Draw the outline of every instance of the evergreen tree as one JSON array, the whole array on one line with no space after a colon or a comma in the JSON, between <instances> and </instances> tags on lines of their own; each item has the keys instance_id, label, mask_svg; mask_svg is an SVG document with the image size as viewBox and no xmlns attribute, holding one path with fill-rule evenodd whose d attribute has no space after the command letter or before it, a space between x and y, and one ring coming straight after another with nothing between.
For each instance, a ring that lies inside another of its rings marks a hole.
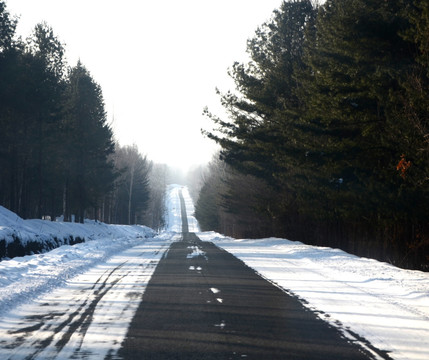
<instances>
[{"instance_id":1,"label":"evergreen tree","mask_svg":"<svg viewBox=\"0 0 429 360\"><path fill-rule=\"evenodd\" d=\"M16 189L16 173L12 153L15 155L13 139L13 111L15 103L15 98L13 93L18 96L19 94L16 90L16 78L18 66L19 51L15 49L14 42L14 38L16 27L16 22L7 11L5 2L0 0L0 129L0 166L2 170L0 177L0 202L12 209L17 210Z\"/></svg>"},{"instance_id":2,"label":"evergreen tree","mask_svg":"<svg viewBox=\"0 0 429 360\"><path fill-rule=\"evenodd\" d=\"M325 211L332 217L340 211L342 215L354 218L367 215L369 209L379 214L392 206L395 172L395 162L398 157L398 151L392 143L388 141L388 110L390 92L398 87L401 74L411 61L412 55L409 51L409 45L400 37L400 32L408 26L406 19L400 16L402 1L348 1L328 0L320 9L316 26L317 32L309 56L312 75L307 87L310 111L307 116L315 134L312 146L316 149L312 154L319 157L321 174L319 186L311 195L324 194Z\"/></svg>"},{"instance_id":3,"label":"evergreen tree","mask_svg":"<svg viewBox=\"0 0 429 360\"><path fill-rule=\"evenodd\" d=\"M422 265L426 260L417 253L416 239L424 239L429 230L422 220L428 213L426 184L428 164L427 128L428 50L428 5L423 0L328 0L316 10L306 1L285 2L269 22L260 28L248 45L252 60L248 65L234 64L231 74L236 83L237 93L221 94L221 100L229 115L228 121L205 112L219 128L206 134L222 146L221 157L235 169L263 180L279 194L275 202L252 200L251 204L262 214L267 209L274 221L280 223L289 218L290 234L299 234L299 239L330 246L338 246L361 255L381 258L383 254L404 266L406 262ZM251 205L247 202L252 196L240 197L240 191L254 180L243 178L229 181L226 206L244 215ZM407 255L412 250L414 259Z\"/></svg>"},{"instance_id":4,"label":"evergreen tree","mask_svg":"<svg viewBox=\"0 0 429 360\"><path fill-rule=\"evenodd\" d=\"M149 204L150 194L149 181L149 177L152 165L146 158L140 154L136 145L131 146L117 147L114 157L116 171L120 174L116 181L115 188L115 202L114 221L118 223L129 224L143 223L145 212Z\"/></svg>"},{"instance_id":5,"label":"evergreen tree","mask_svg":"<svg viewBox=\"0 0 429 360\"><path fill-rule=\"evenodd\" d=\"M426 1L416 0L413 4L405 8L403 12L408 16L412 25L408 30L402 32L403 37L411 43L410 47L415 48L415 60L400 84L400 88L392 94L391 106L392 120L391 127L392 141L398 144L398 149L401 155L409 161L410 167L403 169L401 173L405 185L409 188L414 186L419 191L424 191L429 177L429 148L427 140L429 136L429 103L427 96L429 89L429 45L428 41L429 31L429 5ZM399 166L400 157L396 158Z\"/></svg>"},{"instance_id":6,"label":"evergreen tree","mask_svg":"<svg viewBox=\"0 0 429 360\"><path fill-rule=\"evenodd\" d=\"M235 63L230 74L235 81L238 94L229 92L222 95L221 100L229 115L230 120L221 120L206 110L206 114L218 125L217 131L206 134L221 145L221 158L233 167L245 174L253 175L265 181L269 187L274 187L281 196L277 196L276 206L268 206L279 212L275 217L279 222L296 211L297 194L308 185L307 171L313 165L305 155L309 152L307 131L303 126L302 116L307 106L302 97L302 80L300 76L307 68L303 58L304 46L308 36L308 27L312 25L317 12L310 1L300 1L284 2L279 10L275 11L272 19L257 30L254 38L248 42L248 48L252 61L247 65ZM262 212L267 207L258 205Z\"/></svg>"},{"instance_id":7,"label":"evergreen tree","mask_svg":"<svg viewBox=\"0 0 429 360\"><path fill-rule=\"evenodd\" d=\"M65 112L63 124L63 153L64 165L63 172L65 208L64 213L67 219L73 212L77 217L78 221L83 222L85 209L89 207L98 207L101 196L109 192L112 188L114 178L113 169L113 164L109 163L108 157L114 150L113 136L112 131L107 122L101 88L94 81L84 66L79 61L77 66L71 69L65 94Z\"/></svg>"},{"instance_id":8,"label":"evergreen tree","mask_svg":"<svg viewBox=\"0 0 429 360\"><path fill-rule=\"evenodd\" d=\"M218 159L218 156L214 156L213 160L209 163L208 167L203 176L201 188L199 192L198 198L195 204L195 214L200 226L203 231L214 231L226 233L224 224L222 220L221 207L221 196L226 167L224 163Z\"/></svg>"},{"instance_id":9,"label":"evergreen tree","mask_svg":"<svg viewBox=\"0 0 429 360\"><path fill-rule=\"evenodd\" d=\"M99 215L97 210L105 204L106 198L112 188L115 176L109 156L113 151L112 131L107 123L101 89L94 81L88 72L80 63L67 74L63 46L46 23L38 24L26 42L14 38L17 21L7 12L4 1L0 1L0 126L2 130L0 136L0 203L25 218L49 215L53 218L63 211L67 220L72 213L77 215L79 221L83 221L85 211L91 209L95 218Z\"/></svg>"},{"instance_id":10,"label":"evergreen tree","mask_svg":"<svg viewBox=\"0 0 429 360\"><path fill-rule=\"evenodd\" d=\"M165 197L167 182L167 165L163 164L153 164L149 176L149 182L150 196L146 211L145 211L143 219L143 224L148 226L155 230L159 230L163 228L165 224Z\"/></svg>"},{"instance_id":11,"label":"evergreen tree","mask_svg":"<svg viewBox=\"0 0 429 360\"><path fill-rule=\"evenodd\" d=\"M32 154L31 165L26 177L34 188L29 187L29 191L35 195L35 205L36 213L31 215L39 218L43 215L48 215L48 207L52 218L60 209L60 185L56 180L58 173L57 165L59 161L58 154L55 150L59 146L58 139L58 130L60 126L62 107L62 102L65 86L65 73L66 69L63 46L54 34L52 28L43 23L36 26L32 35L27 41L26 52L32 60L32 65L29 82L33 84L34 88L31 99L27 101L33 124L28 134L30 138L26 143L29 147L28 152Z\"/></svg>"},{"instance_id":12,"label":"evergreen tree","mask_svg":"<svg viewBox=\"0 0 429 360\"><path fill-rule=\"evenodd\" d=\"M14 38L16 29L17 21L16 19L12 18L10 14L7 10L5 1L1 0L0 3L0 54L4 55L6 53L12 49L14 44Z\"/></svg>"},{"instance_id":13,"label":"evergreen tree","mask_svg":"<svg viewBox=\"0 0 429 360\"><path fill-rule=\"evenodd\" d=\"M315 11L310 1L283 2L280 9L275 11L272 20L259 28L256 32L255 37L248 42L248 48L252 61L247 65L235 63L230 74L234 80L239 94L229 92L222 95L222 103L228 112L231 121L218 118L206 110L206 114L219 126L217 132L205 133L222 146L221 156L225 161L241 171L261 177L272 183L277 181L278 175L292 168L296 158L289 155L297 152L300 145L294 135L302 104L298 96L299 86L295 72L303 66L302 55L306 24L314 17ZM285 161L285 156L289 161Z\"/></svg>"}]
</instances>

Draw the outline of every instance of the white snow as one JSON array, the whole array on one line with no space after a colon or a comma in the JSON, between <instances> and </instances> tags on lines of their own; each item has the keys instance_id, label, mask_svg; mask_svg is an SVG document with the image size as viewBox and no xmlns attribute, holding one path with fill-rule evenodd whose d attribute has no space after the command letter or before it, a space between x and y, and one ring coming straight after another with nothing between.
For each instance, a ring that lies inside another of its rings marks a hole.
<instances>
[{"instance_id":1,"label":"white snow","mask_svg":"<svg viewBox=\"0 0 429 360\"><path fill-rule=\"evenodd\" d=\"M172 185L168 185L167 189L166 200L166 207L165 226L167 231L174 232L182 232L181 208L180 199L179 197L180 191L183 187L179 185L173 184Z\"/></svg>"},{"instance_id":2,"label":"white snow","mask_svg":"<svg viewBox=\"0 0 429 360\"><path fill-rule=\"evenodd\" d=\"M214 324L215 327L220 327L218 328L224 329L226 325L225 321L223 320L218 324Z\"/></svg>"},{"instance_id":3,"label":"white snow","mask_svg":"<svg viewBox=\"0 0 429 360\"><path fill-rule=\"evenodd\" d=\"M190 259L201 256L204 257L206 253L203 251L197 246L188 246L187 249L191 251L191 252L187 254L187 259Z\"/></svg>"},{"instance_id":4,"label":"white snow","mask_svg":"<svg viewBox=\"0 0 429 360\"><path fill-rule=\"evenodd\" d=\"M182 231L181 208L179 195L181 191L185 202L188 224L188 228L189 232L199 232L200 230L198 223L194 215L195 210L193 202L188 189L186 186L178 185L176 184L172 184L167 187L166 205L167 213L165 220L166 220L166 231L180 232Z\"/></svg>"},{"instance_id":5,"label":"white snow","mask_svg":"<svg viewBox=\"0 0 429 360\"><path fill-rule=\"evenodd\" d=\"M191 266L190 265L189 270L194 271L194 270L201 271L202 269L200 266L196 267L195 266Z\"/></svg>"},{"instance_id":6,"label":"white snow","mask_svg":"<svg viewBox=\"0 0 429 360\"><path fill-rule=\"evenodd\" d=\"M130 247L142 244L146 238L154 236L154 231L146 227L140 226L110 225L92 222L87 224L52 222L41 220L24 220L0 206L0 219L2 223L0 238L9 239L7 234L18 234L23 241L36 238L42 241L51 237L65 238L71 235L85 238L87 242L72 246L65 245L46 253L4 260L0 262L0 315L4 312L20 303L33 299L37 295L55 287L65 284L67 279L86 270L95 265L104 261L113 255Z\"/></svg>"},{"instance_id":7,"label":"white snow","mask_svg":"<svg viewBox=\"0 0 429 360\"><path fill-rule=\"evenodd\" d=\"M228 238L218 234L209 232L197 234L202 240L211 241L233 254L266 278L286 291L294 294L305 301L306 306L318 312L320 318L341 329L348 338L354 339L356 334L364 338L380 350L389 352L389 356L398 360L429 360L429 273L399 269L389 264L348 254L338 249L310 246L297 242L274 238L253 240Z\"/></svg>"},{"instance_id":8,"label":"white snow","mask_svg":"<svg viewBox=\"0 0 429 360\"><path fill-rule=\"evenodd\" d=\"M85 238L86 242L71 246L65 245L46 253L3 260L0 264L0 359L47 358L65 359L70 358L98 359L114 353L119 349L148 282L159 260L166 251L171 242L180 240L181 234L173 231L165 231L156 237L154 230L141 226L110 225L89 221L85 224L54 222L39 220L24 220L0 206L0 239L13 240L12 235L18 235L24 242L36 239L42 242L52 237L62 238L70 236ZM180 206L174 198L166 203L169 207ZM78 320L83 320L83 326L75 329ZM54 344L45 349L39 344Z\"/></svg>"},{"instance_id":9,"label":"white snow","mask_svg":"<svg viewBox=\"0 0 429 360\"><path fill-rule=\"evenodd\" d=\"M52 291L48 291L20 306L9 309L7 314L3 314L0 324L0 359L23 359L27 358L50 359L74 359L78 358L93 359L102 359L111 354L116 354L127 332L128 326L136 311L146 287L159 260L171 241L177 240L177 235L165 233L166 235L145 241L140 241L126 250L122 248L118 254L99 262L83 273L66 280L61 284L56 283ZM61 249L60 252L66 252L72 249ZM56 269L51 267L53 277ZM38 332L28 331L36 328ZM10 346L1 346L6 343Z\"/></svg>"},{"instance_id":10,"label":"white snow","mask_svg":"<svg viewBox=\"0 0 429 360\"><path fill-rule=\"evenodd\" d=\"M37 219L25 220L0 205L0 240L5 239L8 243L13 241L12 235L19 237L24 245L29 240L44 242L55 237L59 239L69 238L70 236L83 238L90 240L110 238L133 237L146 237L154 235L154 231L149 228L137 225L125 226L110 225L86 219L85 224L66 222L55 222Z\"/></svg>"},{"instance_id":11,"label":"white snow","mask_svg":"<svg viewBox=\"0 0 429 360\"><path fill-rule=\"evenodd\" d=\"M198 232L198 225L193 214L194 208L186 186L170 185L166 199L166 230L157 236L151 229L138 226L124 226L95 223L79 224L51 222L39 220L24 220L0 207L0 238L10 239L13 234L19 234L22 239L32 240L55 236L60 237L70 235L84 237L90 241L72 246L64 246L47 253L0 261L0 359L23 359L36 352L35 358L77 358L96 359L115 356L148 282L160 258L167 253L169 244L181 238L181 216L179 194L181 190L185 201L190 231ZM211 241L235 255L267 279L286 291L299 297L307 307L317 312L320 317L338 328L349 338L364 338L377 348L388 353L395 360L429 360L429 273L399 269L388 264L351 255L337 249L310 246L297 242L274 238L253 240L229 238L212 232L197 233L203 241ZM83 326L74 330L73 335L69 336L77 319L83 320ZM45 349L36 346L47 339L54 345ZM217 288L211 288L217 302L223 302ZM200 255L201 250L197 247L191 249L191 254ZM217 326L228 326L222 321Z\"/></svg>"},{"instance_id":12,"label":"white snow","mask_svg":"<svg viewBox=\"0 0 429 360\"><path fill-rule=\"evenodd\" d=\"M200 231L200 228L198 222L195 217L195 210L193 201L189 193L189 191L187 187L182 188L182 193L185 203L186 210L188 223L188 228L189 232L195 232L195 233Z\"/></svg>"}]
</instances>

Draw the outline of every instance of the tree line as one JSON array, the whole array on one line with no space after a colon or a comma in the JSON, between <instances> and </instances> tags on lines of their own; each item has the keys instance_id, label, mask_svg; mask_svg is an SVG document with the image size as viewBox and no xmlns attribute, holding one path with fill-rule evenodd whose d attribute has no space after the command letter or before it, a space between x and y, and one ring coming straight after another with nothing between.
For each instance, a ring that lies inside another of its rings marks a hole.
<instances>
[{"instance_id":1,"label":"tree line","mask_svg":"<svg viewBox=\"0 0 429 360\"><path fill-rule=\"evenodd\" d=\"M387 261L403 267L428 269L429 263L429 96L429 3L424 0L327 0L323 5L314 6L310 0L295 0L283 3L266 23L259 27L247 45L250 61L246 63L234 63L229 72L236 85L235 91L218 92L228 117L220 117L206 109L204 114L212 120L215 129L203 132L221 146L219 158L213 161L205 178L196 207L196 215L202 227L241 237L281 236L311 244L338 247L350 252Z\"/></svg>"},{"instance_id":2,"label":"tree line","mask_svg":"<svg viewBox=\"0 0 429 360\"><path fill-rule=\"evenodd\" d=\"M4 1L0 1L0 198L0 204L24 218L56 217L62 215L65 221L75 220L81 222L87 217L113 223L133 224L147 221L158 226L161 218L148 220L147 209L162 205L162 196L151 194L150 180L152 164L146 157L140 154L136 146L121 146L115 143L113 131L108 122L101 87L96 83L87 69L80 61L73 67L68 66L65 59L65 48L46 23L37 24L27 40L16 36L17 19L8 12Z\"/></svg>"}]
</instances>

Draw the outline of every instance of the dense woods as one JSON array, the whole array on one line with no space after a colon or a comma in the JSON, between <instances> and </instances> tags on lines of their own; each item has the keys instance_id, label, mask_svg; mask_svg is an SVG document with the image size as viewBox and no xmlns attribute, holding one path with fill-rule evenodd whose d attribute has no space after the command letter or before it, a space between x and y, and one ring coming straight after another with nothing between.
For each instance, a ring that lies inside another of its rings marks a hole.
<instances>
[{"instance_id":1,"label":"dense woods","mask_svg":"<svg viewBox=\"0 0 429 360\"><path fill-rule=\"evenodd\" d=\"M70 68L65 61L63 45L46 23L36 25L32 34L25 41L15 35L17 20L9 14L4 1L0 1L0 199L0 204L24 218L63 217L67 222L72 220L83 222L85 217L112 223L132 224L146 222L149 204L153 208L162 206L163 196L157 191L151 192L150 183L151 162L133 146L122 147L115 143L111 127L108 122L101 88L95 81L86 67L80 62ZM152 217L149 225L159 225L162 217L158 211L156 219Z\"/></svg>"},{"instance_id":2,"label":"dense woods","mask_svg":"<svg viewBox=\"0 0 429 360\"><path fill-rule=\"evenodd\" d=\"M391 262L399 266L428 270L429 261L429 189L428 185L429 163L429 46L429 6L426 0L328 0L320 6L314 6L310 0L296 0L283 3L268 22L259 27L248 43L249 63L234 63L229 72L236 85L235 91L219 92L221 102L228 114L227 118L218 117L206 108L205 113L215 123L215 129L204 133L221 146L219 160L215 159L207 172L196 208L196 215L202 227L241 237L282 236L312 244L339 247L350 252Z\"/></svg>"}]
</instances>

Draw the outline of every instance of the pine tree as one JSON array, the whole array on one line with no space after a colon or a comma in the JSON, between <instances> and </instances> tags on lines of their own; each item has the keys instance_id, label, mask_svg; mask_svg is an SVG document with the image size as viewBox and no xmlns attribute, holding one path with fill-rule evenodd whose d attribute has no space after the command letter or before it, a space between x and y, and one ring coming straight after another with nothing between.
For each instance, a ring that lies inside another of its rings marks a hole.
<instances>
[{"instance_id":1,"label":"pine tree","mask_svg":"<svg viewBox=\"0 0 429 360\"><path fill-rule=\"evenodd\" d=\"M127 224L143 223L145 212L149 204L151 190L149 187L149 176L151 171L152 165L145 156L141 155L136 145L131 146L116 147L114 158L115 169L119 175L116 180L115 185L115 202L114 221L118 223Z\"/></svg>"},{"instance_id":2,"label":"pine tree","mask_svg":"<svg viewBox=\"0 0 429 360\"><path fill-rule=\"evenodd\" d=\"M36 26L32 35L27 41L26 52L32 60L32 67L29 82L34 84L33 94L27 106L31 106L31 116L33 124L28 134L30 138L26 143L31 147L27 150L34 155L31 161L31 173L28 173L27 178L35 188L28 190L35 194L36 207L36 213L31 215L39 218L43 215L48 215L48 208L52 217L60 210L60 184L56 181L58 173L57 165L59 161L58 154L55 150L59 145L58 136L62 111L62 100L65 88L65 76L66 66L64 57L65 49L52 30L45 22Z\"/></svg>"},{"instance_id":3,"label":"pine tree","mask_svg":"<svg viewBox=\"0 0 429 360\"><path fill-rule=\"evenodd\" d=\"M205 134L222 146L221 158L234 168L245 174L255 176L265 182L267 187L273 187L280 195L275 206L255 206L263 211L269 208L276 208L278 221L296 211L297 193L302 192L302 188L308 186L307 173L313 164L306 155L309 151L308 134L303 125L303 115L307 106L302 96L303 82L300 75L308 68L304 62L304 50L308 35L308 27L312 27L317 11L309 1L283 2L280 9L275 11L271 20L260 27L256 32L255 37L248 42L248 50L252 60L248 65L235 63L230 73L236 84L237 93L228 92L222 95L221 100L229 115L229 120L222 120L206 110L206 114L218 125L217 131Z\"/></svg>"},{"instance_id":4,"label":"pine tree","mask_svg":"<svg viewBox=\"0 0 429 360\"><path fill-rule=\"evenodd\" d=\"M412 58L408 43L400 36L400 32L409 25L401 15L402 1L384 1L350 0L343 1L329 0L320 8L316 25L316 33L308 57L312 75L309 79L307 96L309 105L308 120L314 134L313 152L309 155L320 159L320 173L319 186L311 196L317 193L324 195L325 210L333 216L356 218L367 216L369 210L378 214L394 206L394 180L396 160L400 155L388 138L388 128L389 120L388 109L390 92L398 88L401 77L406 70Z\"/></svg>"},{"instance_id":5,"label":"pine tree","mask_svg":"<svg viewBox=\"0 0 429 360\"><path fill-rule=\"evenodd\" d=\"M6 53L12 49L14 44L14 38L17 24L17 20L11 17L10 13L7 10L5 1L1 0L0 3L0 54L4 55Z\"/></svg>"},{"instance_id":6,"label":"pine tree","mask_svg":"<svg viewBox=\"0 0 429 360\"><path fill-rule=\"evenodd\" d=\"M429 31L429 5L426 1L416 0L413 4L405 8L404 12L408 17L412 26L402 33L403 37L411 43L410 47L415 49L415 60L400 84L400 88L392 94L392 118L391 127L392 141L398 144L398 151L412 163L402 177L408 187L415 186L421 191L425 190L426 184L429 179L429 146L427 140L429 136L429 103L427 96L429 89L429 45L428 41ZM397 157L398 164L402 160Z\"/></svg>"},{"instance_id":7,"label":"pine tree","mask_svg":"<svg viewBox=\"0 0 429 360\"><path fill-rule=\"evenodd\" d=\"M83 222L85 209L89 207L98 207L101 197L112 189L114 179L113 166L108 160L108 156L114 151L113 134L107 122L101 88L93 79L84 66L79 61L77 66L71 69L65 95L65 114L63 124L63 159L65 160L63 169L64 179L65 215L68 219L72 211L77 217L78 221Z\"/></svg>"},{"instance_id":8,"label":"pine tree","mask_svg":"<svg viewBox=\"0 0 429 360\"><path fill-rule=\"evenodd\" d=\"M0 203L14 210L17 210L16 187L16 175L15 162L13 157L16 153L13 136L14 125L13 121L15 105L20 93L16 89L16 78L18 67L19 50L15 50L14 41L14 37L17 23L8 12L4 1L0 1L0 129L0 167L2 170L0 176Z\"/></svg>"},{"instance_id":9,"label":"pine tree","mask_svg":"<svg viewBox=\"0 0 429 360\"><path fill-rule=\"evenodd\" d=\"M235 63L230 73L236 84L238 94L230 92L223 94L221 100L229 115L230 120L221 120L207 110L206 113L218 126L217 132L205 133L208 137L219 143L222 147L221 156L225 161L241 171L264 179L271 183L277 183L282 174L295 170L298 153L305 154L297 134L303 104L299 97L300 83L295 74L304 66L302 57L303 47L306 36L306 27L316 13L310 1L283 2L280 9L275 11L272 20L259 28L256 32L255 37L248 42L248 50L252 60L248 65Z\"/></svg>"}]
</instances>

